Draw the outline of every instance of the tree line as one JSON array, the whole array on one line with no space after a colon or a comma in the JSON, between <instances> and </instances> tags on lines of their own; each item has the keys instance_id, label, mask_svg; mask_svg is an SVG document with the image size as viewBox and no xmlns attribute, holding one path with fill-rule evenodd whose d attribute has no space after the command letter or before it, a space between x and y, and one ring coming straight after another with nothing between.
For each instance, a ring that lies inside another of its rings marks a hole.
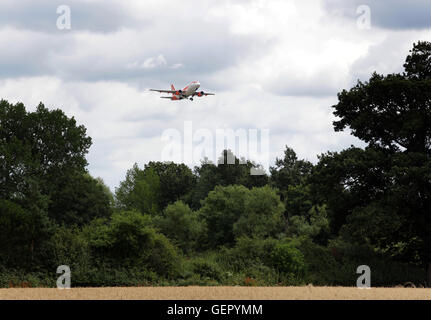
<instances>
[{"instance_id":1,"label":"tree line","mask_svg":"<svg viewBox=\"0 0 431 320\"><path fill-rule=\"evenodd\" d=\"M347 130L367 144L364 148L351 147L341 151L321 154L316 164L298 158L294 150L286 146L283 157L277 159L266 175L250 176L250 168L258 166L250 159L245 164L228 150L222 151L221 160L233 156L235 164L215 164L205 160L193 169L183 164L152 161L140 167L135 163L113 194L100 178L94 178L88 173L86 155L92 143L84 127L58 109L49 110L41 103L34 112L28 112L22 103L13 104L0 100L0 286L5 287L25 282L35 286L55 286L57 266L67 264L72 270L72 286L179 285L338 285L356 285L356 267L367 264L372 270L372 286L389 286L409 282L424 286L431 283L431 42L419 42L414 45L406 60L403 73L385 75L373 74L370 79L338 94L338 103L332 107L337 120L333 124L335 131Z\"/></svg>"}]
</instances>

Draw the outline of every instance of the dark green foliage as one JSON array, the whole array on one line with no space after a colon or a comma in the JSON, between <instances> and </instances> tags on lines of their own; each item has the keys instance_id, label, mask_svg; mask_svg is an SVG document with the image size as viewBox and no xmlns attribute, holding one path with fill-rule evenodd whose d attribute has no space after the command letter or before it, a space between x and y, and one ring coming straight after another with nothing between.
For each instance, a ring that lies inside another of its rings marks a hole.
<instances>
[{"instance_id":1,"label":"dark green foliage","mask_svg":"<svg viewBox=\"0 0 431 320\"><path fill-rule=\"evenodd\" d=\"M271 238L265 239L254 239L246 237L242 237L237 239L235 246L231 248L221 248L220 254L218 260L222 264L226 266L231 270L238 272L246 269L250 266L257 265L271 265L271 253L278 242L279 241Z\"/></svg>"},{"instance_id":2,"label":"dark green foliage","mask_svg":"<svg viewBox=\"0 0 431 320\"><path fill-rule=\"evenodd\" d=\"M283 189L284 197L284 201L286 208L286 213L285 211L287 217L300 216L305 216L309 213L313 206L312 194L311 196L309 185L299 184L301 185L288 185L287 189Z\"/></svg>"},{"instance_id":3,"label":"dark green foliage","mask_svg":"<svg viewBox=\"0 0 431 320\"><path fill-rule=\"evenodd\" d=\"M283 273L290 274L301 277L305 274L305 263L303 255L301 251L296 248L294 243L289 241L290 242L286 242L278 243L273 249L271 253L271 259L272 263L276 269Z\"/></svg>"},{"instance_id":4,"label":"dark green foliage","mask_svg":"<svg viewBox=\"0 0 431 320\"><path fill-rule=\"evenodd\" d=\"M262 238L273 237L285 231L286 223L283 218L284 206L281 202L277 192L269 186L258 188L253 188L249 190L245 202L244 211L233 225L233 233L236 238L244 236L256 238Z\"/></svg>"},{"instance_id":5,"label":"dark green foliage","mask_svg":"<svg viewBox=\"0 0 431 320\"><path fill-rule=\"evenodd\" d=\"M184 164L178 164L171 162L150 162L145 165L145 170L154 170L159 179L160 185L160 203L159 201L160 208L164 208L169 204L171 204L178 200L182 199L187 195L192 192L196 182L196 178L191 169Z\"/></svg>"},{"instance_id":6,"label":"dark green foliage","mask_svg":"<svg viewBox=\"0 0 431 320\"><path fill-rule=\"evenodd\" d=\"M160 212L161 193L160 184L160 180L155 171L151 168L142 170L135 164L132 169L127 171L126 179L120 183L120 187L116 189L116 205L119 209L126 210L137 210L143 214L149 214L154 215Z\"/></svg>"},{"instance_id":7,"label":"dark green foliage","mask_svg":"<svg viewBox=\"0 0 431 320\"><path fill-rule=\"evenodd\" d=\"M190 196L189 202L194 209L200 208L202 200L206 198L209 192L211 191L217 186L241 185L248 188L265 186L268 181L267 175L250 175L250 170L253 168L257 168L259 166L248 160L238 158L229 150L224 150L218 160L217 165L214 164L206 160L202 162L201 166L195 168L195 173L197 177L197 180L195 188Z\"/></svg>"},{"instance_id":8,"label":"dark green foliage","mask_svg":"<svg viewBox=\"0 0 431 320\"><path fill-rule=\"evenodd\" d=\"M297 156L294 150L286 146L286 150L284 152L284 158L282 159L277 158L275 162L275 167L270 167L271 177L271 182L277 189L286 191L292 186L297 186L305 183L307 178L310 176L313 165L309 161L303 160L298 160ZM283 197L286 195L282 193Z\"/></svg>"},{"instance_id":9,"label":"dark green foliage","mask_svg":"<svg viewBox=\"0 0 431 320\"><path fill-rule=\"evenodd\" d=\"M154 223L160 230L164 234L186 253L189 253L193 250L197 250L200 245L200 241L204 238L206 231L205 225L199 218L197 213L192 211L187 205L180 201L179 201L167 206L162 216L158 216L153 219Z\"/></svg>"},{"instance_id":10,"label":"dark green foliage","mask_svg":"<svg viewBox=\"0 0 431 320\"><path fill-rule=\"evenodd\" d=\"M200 213L206 223L208 230L208 243L210 247L216 247L220 245L233 245L236 237L246 236L251 237L261 237L274 236L283 231L285 227L285 223L282 217L284 207L275 191L268 186L260 188L254 188L250 190L243 186L231 186L225 187L217 186L208 196L204 201Z\"/></svg>"},{"instance_id":11,"label":"dark green foliage","mask_svg":"<svg viewBox=\"0 0 431 320\"><path fill-rule=\"evenodd\" d=\"M49 111L41 102L35 112L26 112L24 105L20 103L13 105L4 100L0 100L0 153L2 161L0 167L0 196L4 199L9 199L21 193L25 193L27 188L29 179L33 179L40 183L42 194L51 194L56 187L56 181L69 172L83 171L87 163L85 156L91 144L91 138L86 136L86 129L82 126L77 126L74 118L69 119L60 109Z\"/></svg>"},{"instance_id":12,"label":"dark green foliage","mask_svg":"<svg viewBox=\"0 0 431 320\"><path fill-rule=\"evenodd\" d=\"M52 198L56 200L51 202L48 210L51 218L59 224L71 225L76 224L81 226L88 223L95 218L108 218L112 212L111 206L113 199L108 188L108 191L102 181L95 179L88 174L79 173L71 176L63 176L57 183L58 188L52 194Z\"/></svg>"},{"instance_id":13,"label":"dark green foliage","mask_svg":"<svg viewBox=\"0 0 431 320\"><path fill-rule=\"evenodd\" d=\"M382 76L375 73L367 83L359 82L353 89L339 93L339 103L334 106L334 114L341 119L333 123L336 132L350 127L351 133L369 144L365 150L351 148L340 153L329 153L321 158L316 168L314 178L314 189L328 205L333 235L340 233L346 240L374 246L377 251L386 253L395 258L412 262L420 261L426 267L431 259L431 217L430 213L431 203L431 111L429 107L431 103L430 79L431 59L431 42L420 42L414 46L404 65L406 73Z\"/></svg>"},{"instance_id":14,"label":"dark green foliage","mask_svg":"<svg viewBox=\"0 0 431 320\"><path fill-rule=\"evenodd\" d=\"M201 216L206 223L208 230L208 242L210 247L215 247L219 245L228 244L232 245L234 241L233 225L245 211L245 202L249 191L246 187L240 186L231 186L225 187L217 186L214 190L210 192L207 198L206 198L200 211Z\"/></svg>"},{"instance_id":15,"label":"dark green foliage","mask_svg":"<svg viewBox=\"0 0 431 320\"><path fill-rule=\"evenodd\" d=\"M180 258L175 247L169 241L165 236L156 232L152 225L150 216L145 216L135 211L121 211L113 214L109 221L99 220L95 221L84 230L85 236L88 240L91 252L98 263L107 264L114 267L131 268L138 266L169 278L178 273Z\"/></svg>"},{"instance_id":16,"label":"dark green foliage","mask_svg":"<svg viewBox=\"0 0 431 320\"><path fill-rule=\"evenodd\" d=\"M46 266L52 258L50 250L51 244L49 240L53 231L53 227L41 202L44 200L40 200L29 207L25 207L8 200L0 200L0 265L10 268L38 271Z\"/></svg>"},{"instance_id":17,"label":"dark green foliage","mask_svg":"<svg viewBox=\"0 0 431 320\"><path fill-rule=\"evenodd\" d=\"M414 45L412 50L410 50L410 55L407 56L406 61L404 65L405 70L405 74L409 79L416 80L431 79L431 46L430 42L424 41L420 41Z\"/></svg>"},{"instance_id":18,"label":"dark green foliage","mask_svg":"<svg viewBox=\"0 0 431 320\"><path fill-rule=\"evenodd\" d=\"M202 259L195 259L192 263L192 271L196 274L203 278L208 278L212 280L215 280L219 282L223 281L223 276L221 268L215 263L205 259L201 258Z\"/></svg>"},{"instance_id":19,"label":"dark green foliage","mask_svg":"<svg viewBox=\"0 0 431 320\"><path fill-rule=\"evenodd\" d=\"M431 69L431 42L423 42L414 46L412 55L408 57L405 64L406 74L393 74L385 76L374 74L369 81L364 83L360 82L349 91L345 90L338 95L339 103L333 106L335 110L334 114L342 119L333 123L336 131L349 127L354 135L368 143L373 147L384 148L393 152L403 150L410 152L424 153L429 155L431 151L431 111L428 106L431 100L431 93L429 89L431 82L429 70Z\"/></svg>"},{"instance_id":20,"label":"dark green foliage","mask_svg":"<svg viewBox=\"0 0 431 320\"><path fill-rule=\"evenodd\" d=\"M328 239L330 235L329 228L329 222L326 211L325 207L313 206L307 214L301 215L295 215L289 218L288 227L288 235L293 236L300 237L305 236L311 239L317 243L326 245Z\"/></svg>"}]
</instances>

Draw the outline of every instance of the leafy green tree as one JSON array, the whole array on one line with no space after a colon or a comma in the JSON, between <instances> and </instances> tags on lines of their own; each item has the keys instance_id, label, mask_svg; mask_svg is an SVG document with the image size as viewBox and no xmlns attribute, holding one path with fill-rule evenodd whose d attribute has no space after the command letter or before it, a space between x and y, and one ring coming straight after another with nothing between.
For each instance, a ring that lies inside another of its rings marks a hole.
<instances>
[{"instance_id":1,"label":"leafy green tree","mask_svg":"<svg viewBox=\"0 0 431 320\"><path fill-rule=\"evenodd\" d=\"M406 71L404 74L392 74L385 76L374 73L368 82L358 81L357 85L349 91L345 90L338 94L339 103L332 107L335 109L334 114L341 119L334 122L334 127L337 132L349 127L353 135L368 143L373 147L383 148L392 151L399 151L416 152L429 155L431 151L431 112L428 106L431 96L429 88L431 81L430 64L431 66L430 55L431 42L421 42L415 44L411 53L407 58L404 66Z\"/></svg>"},{"instance_id":2,"label":"leafy green tree","mask_svg":"<svg viewBox=\"0 0 431 320\"><path fill-rule=\"evenodd\" d=\"M0 156L2 160L0 167L0 196L4 199L10 199L22 192L26 185L26 179L32 178L38 181L41 193L49 195L57 188L56 181L67 173L85 170L87 163L85 156L91 144L91 138L87 137L85 127L77 125L74 118L69 118L59 109L49 111L41 102L35 112L27 112L23 103L11 104L4 100L0 100Z\"/></svg>"},{"instance_id":3,"label":"leafy green tree","mask_svg":"<svg viewBox=\"0 0 431 320\"><path fill-rule=\"evenodd\" d=\"M64 224L55 229L55 231L50 240L52 244L53 258L54 263L52 268L50 271L54 270L57 266L66 265L70 267L73 273L73 282L75 285L81 281L78 279L86 278L86 276L90 275L91 271L97 268L93 263L90 249L88 241L85 237L80 228L76 226L66 227ZM88 279L85 283L91 283L90 279Z\"/></svg>"},{"instance_id":4,"label":"leafy green tree","mask_svg":"<svg viewBox=\"0 0 431 320\"><path fill-rule=\"evenodd\" d=\"M326 245L329 237L329 222L325 208L325 206L313 206L309 211L307 215L295 215L289 218L288 223L288 235L291 236L301 237L305 236L308 237L318 244Z\"/></svg>"},{"instance_id":5,"label":"leafy green tree","mask_svg":"<svg viewBox=\"0 0 431 320\"><path fill-rule=\"evenodd\" d=\"M205 227L203 223L199 218L197 213L192 211L189 206L180 201L175 202L175 203L168 205L164 211L163 216L154 217L154 223L160 230L160 231L181 248L185 253L189 253L194 249L199 248L201 239L205 231Z\"/></svg>"},{"instance_id":6,"label":"leafy green tree","mask_svg":"<svg viewBox=\"0 0 431 320\"><path fill-rule=\"evenodd\" d=\"M319 162L315 168L311 180L311 192L315 202L327 204L327 211L330 221L331 233L336 236L342 226L346 223L346 219L352 212L356 208L369 203L384 196L387 189L391 182L389 177L385 175L383 168L388 168L390 165L390 159L387 154L373 148L367 148L363 150L359 148L352 147L341 152L330 152L320 157Z\"/></svg>"},{"instance_id":7,"label":"leafy green tree","mask_svg":"<svg viewBox=\"0 0 431 320\"><path fill-rule=\"evenodd\" d=\"M117 207L123 210L137 210L143 214L150 214L154 215L160 212L161 195L160 180L153 168L150 168L142 170L135 164L132 169L128 170L125 180L121 182L119 187L116 190L116 201Z\"/></svg>"},{"instance_id":8,"label":"leafy green tree","mask_svg":"<svg viewBox=\"0 0 431 320\"><path fill-rule=\"evenodd\" d=\"M255 238L264 238L273 237L285 231L286 227L286 223L283 216L284 206L280 199L280 198L276 191L268 186L265 186L260 188L253 188L249 191L246 199L244 211L233 226L233 232L236 238L244 236Z\"/></svg>"},{"instance_id":9,"label":"leafy green tree","mask_svg":"<svg viewBox=\"0 0 431 320\"><path fill-rule=\"evenodd\" d=\"M345 90L338 94L339 103L333 106L335 115L340 119L334 122L335 131L340 131L349 128L353 135L369 144L365 150L351 148L340 153L329 153L321 158L315 172L316 192L327 201L333 232L344 230L343 234L352 240L366 242L395 257L412 262L419 260L423 265L428 264L429 276L428 282L431 283L431 199L431 111L429 107L431 103L431 42L421 42L415 44L406 60L404 73L384 76L374 73L368 82L359 82L349 91Z\"/></svg>"},{"instance_id":10,"label":"leafy green tree","mask_svg":"<svg viewBox=\"0 0 431 320\"><path fill-rule=\"evenodd\" d=\"M217 166L206 159L202 161L201 166L196 166L194 171L197 178L196 186L189 202L193 209L198 209L201 205L201 201L206 198L209 192L213 190L217 186L242 185L248 188L257 187L262 187L268 183L268 177L266 174L260 175L251 175L249 171L253 168L258 169L261 167L249 160L237 158L230 150L224 150L218 159Z\"/></svg>"},{"instance_id":11,"label":"leafy green tree","mask_svg":"<svg viewBox=\"0 0 431 320\"><path fill-rule=\"evenodd\" d=\"M311 193L309 185L299 184L301 185L289 185L287 189L283 192L285 196L284 195L285 200L284 202L286 207L285 214L288 218L295 216L308 216L309 212L313 207L313 197Z\"/></svg>"},{"instance_id":12,"label":"leafy green tree","mask_svg":"<svg viewBox=\"0 0 431 320\"><path fill-rule=\"evenodd\" d=\"M225 187L219 186L209 193L208 197L204 200L200 213L206 223L208 230L208 242L211 248L223 245L233 246L236 237L244 236L253 237L263 237L272 236L284 230L285 223L281 216L284 208L275 190L268 187L256 188L250 190L243 186L238 186L234 185Z\"/></svg>"},{"instance_id":13,"label":"leafy green tree","mask_svg":"<svg viewBox=\"0 0 431 320\"><path fill-rule=\"evenodd\" d=\"M178 164L171 162L149 162L145 167L144 171L147 170L154 170L160 181L160 208L164 208L169 204L182 199L191 192L196 182L196 178L191 169L184 164Z\"/></svg>"},{"instance_id":14,"label":"leafy green tree","mask_svg":"<svg viewBox=\"0 0 431 320\"><path fill-rule=\"evenodd\" d=\"M272 262L277 269L281 272L288 274L292 274L299 277L303 276L306 270L305 261L304 257L301 251L297 248L293 242L281 242L276 245L271 253Z\"/></svg>"},{"instance_id":15,"label":"leafy green tree","mask_svg":"<svg viewBox=\"0 0 431 320\"><path fill-rule=\"evenodd\" d=\"M33 202L29 207L26 202L22 205L8 200L0 199L0 265L10 268L28 271L45 271L52 259L50 238L53 233L53 226L47 215L46 208L46 198L37 195L30 198Z\"/></svg>"},{"instance_id":16,"label":"leafy green tree","mask_svg":"<svg viewBox=\"0 0 431 320\"><path fill-rule=\"evenodd\" d=\"M313 167L311 162L304 160L299 160L294 150L286 146L283 159L276 158L275 166L270 168L271 176L271 185L278 188L280 196L285 205L284 217L288 220L289 229L291 234L298 234L303 232L312 223L310 214L313 210L315 200L311 193L309 183ZM305 232L312 236L317 236L312 232ZM321 239L319 234L319 240L324 242L327 240ZM325 237L322 232L321 236Z\"/></svg>"},{"instance_id":17,"label":"leafy green tree","mask_svg":"<svg viewBox=\"0 0 431 320\"><path fill-rule=\"evenodd\" d=\"M53 192L48 211L51 218L59 224L63 223L67 225L77 224L81 226L88 223L95 218L109 217L112 212L111 206L112 202L112 196L107 188L100 179L95 179L88 174L79 173L69 176L62 176L57 182L58 189Z\"/></svg>"},{"instance_id":18,"label":"leafy green tree","mask_svg":"<svg viewBox=\"0 0 431 320\"><path fill-rule=\"evenodd\" d=\"M92 194L96 189L91 189L89 179L85 180L83 177L87 163L85 156L91 144L91 138L87 137L85 127L77 125L74 118L68 118L60 109L48 110L41 102L35 112L27 112L23 103L11 104L4 100L0 100L0 198L7 199L17 202L26 207L35 207L29 195L35 190L43 197L47 197L47 208L49 216L58 222L66 222L70 219L64 217L74 212L76 223L86 215L92 216L95 207L100 206L96 211L104 210L106 213L109 209L109 203L105 203L103 209L100 208L103 197L99 198L100 193ZM34 212L45 211L45 208L35 208Z\"/></svg>"},{"instance_id":19,"label":"leafy green tree","mask_svg":"<svg viewBox=\"0 0 431 320\"><path fill-rule=\"evenodd\" d=\"M286 193L289 187L294 187L306 183L307 178L310 176L313 166L311 162L304 160L298 160L297 156L294 150L286 146L286 150L284 152L284 159L276 158L275 165L274 167L270 167L271 179L271 183L274 187L279 189L283 200L286 198Z\"/></svg>"},{"instance_id":20,"label":"leafy green tree","mask_svg":"<svg viewBox=\"0 0 431 320\"><path fill-rule=\"evenodd\" d=\"M248 188L256 187L260 187L266 185L268 181L268 178L266 174L260 175L251 175L251 168L261 169L260 165L255 163L250 160L243 158L238 158L233 154L231 150L223 150L217 162L217 179L218 177L217 185L227 186L230 185L242 185Z\"/></svg>"},{"instance_id":21,"label":"leafy green tree","mask_svg":"<svg viewBox=\"0 0 431 320\"><path fill-rule=\"evenodd\" d=\"M208 234L207 234L209 246L213 248L222 245L233 245L235 240L233 229L233 225L237 222L239 218L245 211L245 205L246 199L249 194L249 190L243 186L230 186L224 187L220 186L216 186L214 190L209 193L207 198L203 202L200 213L208 228Z\"/></svg>"},{"instance_id":22,"label":"leafy green tree","mask_svg":"<svg viewBox=\"0 0 431 320\"><path fill-rule=\"evenodd\" d=\"M140 266L168 278L175 276L179 272L180 258L176 249L165 236L157 232L152 226L151 216L147 215L143 215L136 211L120 211L114 213L109 221L101 219L96 220L90 225L85 227L83 232L88 240L90 248L97 261L102 264L106 263L115 267L124 267L129 268Z\"/></svg>"}]
</instances>

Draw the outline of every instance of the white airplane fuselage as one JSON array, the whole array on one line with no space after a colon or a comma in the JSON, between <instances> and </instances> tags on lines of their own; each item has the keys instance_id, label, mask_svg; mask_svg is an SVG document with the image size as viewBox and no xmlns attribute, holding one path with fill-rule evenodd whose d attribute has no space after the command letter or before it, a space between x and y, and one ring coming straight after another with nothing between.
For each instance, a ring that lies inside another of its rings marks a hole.
<instances>
[{"instance_id":1,"label":"white airplane fuselage","mask_svg":"<svg viewBox=\"0 0 431 320\"><path fill-rule=\"evenodd\" d=\"M199 81L194 81L192 82L181 90L179 90L175 93L173 93L173 96L175 96L179 99L185 99L191 97L189 96L193 96L200 87L200 85Z\"/></svg>"},{"instance_id":2,"label":"white airplane fuselage","mask_svg":"<svg viewBox=\"0 0 431 320\"><path fill-rule=\"evenodd\" d=\"M203 97L201 96L215 95L214 93L210 93L202 91L198 92L197 90L201 87L199 81L194 81L192 82L182 89L175 89L174 85L171 85L171 89L169 90L150 89L150 91L154 91L167 94L170 94L170 96L165 96L161 97L161 98L173 100L179 100L186 99L193 100L194 96Z\"/></svg>"}]
</instances>

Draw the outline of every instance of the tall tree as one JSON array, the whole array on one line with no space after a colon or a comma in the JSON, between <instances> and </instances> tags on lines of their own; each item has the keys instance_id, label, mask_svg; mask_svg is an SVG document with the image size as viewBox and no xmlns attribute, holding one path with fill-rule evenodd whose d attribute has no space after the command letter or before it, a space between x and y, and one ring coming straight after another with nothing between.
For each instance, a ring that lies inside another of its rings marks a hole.
<instances>
[{"instance_id":1,"label":"tall tree","mask_svg":"<svg viewBox=\"0 0 431 320\"><path fill-rule=\"evenodd\" d=\"M35 112L27 112L23 103L11 104L4 100L0 100L0 156L2 160L0 166L2 183L0 192L3 198L9 198L19 191L26 177L33 176L42 182L41 191L47 195L56 187L55 183L58 178L69 172L84 171L87 164L85 156L91 144L91 138L87 137L85 127L77 125L74 118L68 118L60 109L48 110L41 102Z\"/></svg>"},{"instance_id":2,"label":"tall tree","mask_svg":"<svg viewBox=\"0 0 431 320\"><path fill-rule=\"evenodd\" d=\"M191 169L184 164L178 164L171 162L152 162L152 161L145 165L145 170L149 170L152 169L157 175L160 181L160 207L164 208L168 205L182 199L191 192L196 182L196 178Z\"/></svg>"},{"instance_id":3,"label":"tall tree","mask_svg":"<svg viewBox=\"0 0 431 320\"><path fill-rule=\"evenodd\" d=\"M284 157L281 159L276 157L275 166L270 168L271 178L271 184L278 189L283 191L287 191L290 186L297 186L306 182L306 180L310 175L313 167L312 163L306 160L299 160L294 150L286 146L284 153Z\"/></svg>"},{"instance_id":4,"label":"tall tree","mask_svg":"<svg viewBox=\"0 0 431 320\"><path fill-rule=\"evenodd\" d=\"M209 192L217 186L242 185L248 188L257 187L262 187L268 183L268 177L266 174L258 175L250 175L250 168L260 169L259 165L249 160L237 158L232 152L231 150L223 150L217 162L217 165L212 163L206 159L203 160L200 166L196 166L194 171L197 177L196 186L193 191L192 198L189 202L194 209L199 209L201 200L205 199Z\"/></svg>"},{"instance_id":5,"label":"tall tree","mask_svg":"<svg viewBox=\"0 0 431 320\"><path fill-rule=\"evenodd\" d=\"M200 213L208 228L208 243L212 249L221 245L233 245L236 239L242 236L265 238L270 236L274 237L285 230L285 224L282 215L284 210L284 206L281 201L275 190L267 186L249 189L243 186L233 185L225 187L216 186L214 190L210 192L204 201Z\"/></svg>"},{"instance_id":6,"label":"tall tree","mask_svg":"<svg viewBox=\"0 0 431 320\"><path fill-rule=\"evenodd\" d=\"M160 180L153 168L141 170L136 163L133 168L127 171L126 179L120 183L120 186L116 190L115 196L116 198L116 205L119 209L126 210L136 210L144 214L150 214L154 215L160 213L161 194L160 187Z\"/></svg>"},{"instance_id":7,"label":"tall tree","mask_svg":"<svg viewBox=\"0 0 431 320\"><path fill-rule=\"evenodd\" d=\"M404 74L393 74L385 76L374 73L368 82L360 82L349 91L345 90L338 94L339 103L333 106L335 115L340 118L334 124L335 131L340 131L349 128L353 135L368 143L368 147L364 150L352 148L339 153L323 155L316 169L316 180L321 187L316 189L327 201L333 217L335 212L336 231L339 230L346 236L357 240L370 242L379 249L412 262L417 256L424 265L428 264L429 276L428 282L431 286L431 100L431 42L420 42L414 45L404 64L405 70Z\"/></svg>"},{"instance_id":8,"label":"tall tree","mask_svg":"<svg viewBox=\"0 0 431 320\"><path fill-rule=\"evenodd\" d=\"M96 218L108 218L112 213L111 204L112 206L112 196L107 188L101 179L96 179L92 177L87 173L75 173L75 174L62 176L57 183L57 189L52 194L52 198L48 210L50 217L59 224L63 223L69 226L75 224L81 226Z\"/></svg>"},{"instance_id":9,"label":"tall tree","mask_svg":"<svg viewBox=\"0 0 431 320\"><path fill-rule=\"evenodd\" d=\"M67 117L60 109L48 110L41 102L34 112L27 112L23 103L11 104L4 100L0 100L0 198L22 203L30 199L28 195L32 189L37 189L40 194L47 197L49 205L45 208L53 219L58 222L65 222L78 223L96 216L106 215L109 210L109 202L96 185L98 183L90 178L83 178L89 175L86 171L87 161L85 157L91 144L91 138L86 136L86 130L84 126L76 124L76 119ZM69 218L64 217L69 214Z\"/></svg>"}]
</instances>

